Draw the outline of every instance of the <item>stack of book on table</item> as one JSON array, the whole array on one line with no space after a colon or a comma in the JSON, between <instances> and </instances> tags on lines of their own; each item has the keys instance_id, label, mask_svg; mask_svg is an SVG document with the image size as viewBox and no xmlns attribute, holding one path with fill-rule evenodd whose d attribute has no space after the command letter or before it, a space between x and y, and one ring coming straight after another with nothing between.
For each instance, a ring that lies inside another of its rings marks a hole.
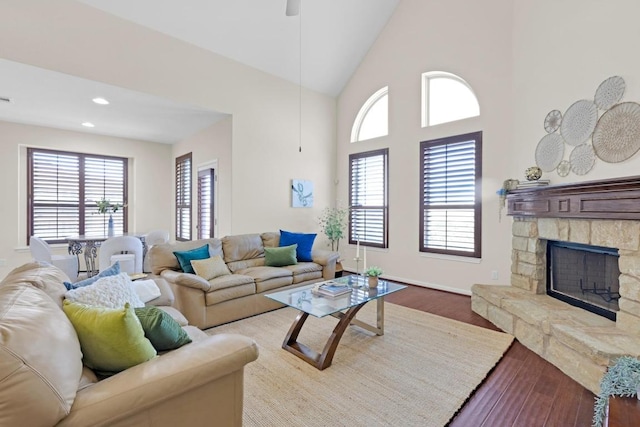
<instances>
[{"instance_id":1,"label":"stack of book on table","mask_svg":"<svg viewBox=\"0 0 640 427\"><path fill-rule=\"evenodd\" d=\"M340 296L351 292L351 287L343 283L332 281L328 281L326 282L319 283L311 290L314 294L323 296L334 297Z\"/></svg>"},{"instance_id":2,"label":"stack of book on table","mask_svg":"<svg viewBox=\"0 0 640 427\"><path fill-rule=\"evenodd\" d=\"M530 188L545 186L547 186L550 184L550 180L537 180L533 181L518 181L517 189Z\"/></svg>"}]
</instances>

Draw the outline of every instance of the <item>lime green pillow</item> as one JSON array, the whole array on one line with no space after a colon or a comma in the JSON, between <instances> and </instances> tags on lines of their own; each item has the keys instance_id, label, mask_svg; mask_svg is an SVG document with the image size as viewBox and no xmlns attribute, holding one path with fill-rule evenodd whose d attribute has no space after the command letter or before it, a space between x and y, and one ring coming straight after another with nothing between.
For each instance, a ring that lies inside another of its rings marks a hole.
<instances>
[{"instance_id":1,"label":"lime green pillow","mask_svg":"<svg viewBox=\"0 0 640 427\"><path fill-rule=\"evenodd\" d=\"M296 255L297 244L292 244L294 245L279 247L264 247L265 255L265 265L277 267L297 264L297 260Z\"/></svg>"},{"instance_id":2,"label":"lime green pillow","mask_svg":"<svg viewBox=\"0 0 640 427\"><path fill-rule=\"evenodd\" d=\"M156 356L156 351L149 340L144 335L144 331L132 307L127 303L123 309L113 309L87 305L64 300L63 310L74 326L80 342L84 364L102 374L109 374L116 373L151 359Z\"/></svg>"},{"instance_id":3,"label":"lime green pillow","mask_svg":"<svg viewBox=\"0 0 640 427\"><path fill-rule=\"evenodd\" d=\"M174 319L166 312L154 306L149 306L142 308L135 308L135 313L140 321L146 337L157 351L164 351L178 348L192 341L188 335L182 328L175 319Z\"/></svg>"}]
</instances>

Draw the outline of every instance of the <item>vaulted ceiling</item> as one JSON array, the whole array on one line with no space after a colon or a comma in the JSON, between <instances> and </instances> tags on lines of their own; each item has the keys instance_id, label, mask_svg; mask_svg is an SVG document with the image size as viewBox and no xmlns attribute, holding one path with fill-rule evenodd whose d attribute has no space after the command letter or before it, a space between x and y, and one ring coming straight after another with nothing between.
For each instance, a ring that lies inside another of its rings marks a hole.
<instances>
[{"instance_id":1,"label":"vaulted ceiling","mask_svg":"<svg viewBox=\"0 0 640 427\"><path fill-rule=\"evenodd\" d=\"M376 39L400 0L301 0L300 15L291 17L285 16L286 0L103 0L76 0L113 15L115 19L124 19L174 37L292 82L332 96L339 94ZM220 119L221 114L175 103L122 89L0 59L0 97L11 97L12 103L0 103L0 120L48 126L165 143L176 142ZM95 97L96 89L118 101L106 108L87 107L86 100ZM103 124L99 129L82 129L78 121L92 121L91 117L80 117L88 111L99 116ZM147 122L140 122L139 117L147 117Z\"/></svg>"}]
</instances>

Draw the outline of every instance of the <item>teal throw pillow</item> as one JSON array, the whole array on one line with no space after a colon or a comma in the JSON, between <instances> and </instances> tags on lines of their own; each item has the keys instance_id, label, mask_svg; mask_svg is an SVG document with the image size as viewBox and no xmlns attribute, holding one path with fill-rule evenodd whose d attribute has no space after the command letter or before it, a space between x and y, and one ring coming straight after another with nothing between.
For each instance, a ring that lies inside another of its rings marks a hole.
<instances>
[{"instance_id":1,"label":"teal throw pillow","mask_svg":"<svg viewBox=\"0 0 640 427\"><path fill-rule=\"evenodd\" d=\"M196 274L191 264L191 260L195 260L206 259L210 257L208 243L203 246L192 250L186 251L174 251L173 253L178 260L180 265L183 272L187 273Z\"/></svg>"},{"instance_id":2,"label":"teal throw pillow","mask_svg":"<svg viewBox=\"0 0 640 427\"><path fill-rule=\"evenodd\" d=\"M282 247L297 244L296 255L297 253L297 261L309 262L313 261L311 256L313 244L316 237L315 233L312 234L296 233L280 230L280 239L279 246Z\"/></svg>"},{"instance_id":3,"label":"teal throw pillow","mask_svg":"<svg viewBox=\"0 0 640 427\"><path fill-rule=\"evenodd\" d=\"M192 340L175 319L174 319L166 312L154 306L150 306L142 308L136 308L135 313L141 323L145 336L157 351L165 351L175 349L191 342Z\"/></svg>"},{"instance_id":4,"label":"teal throw pillow","mask_svg":"<svg viewBox=\"0 0 640 427\"><path fill-rule=\"evenodd\" d=\"M70 290L83 287L88 286L94 283L98 280L104 277L113 276L120 274L120 265L118 260L108 268L99 272L99 274L95 276L73 283L68 282L64 282L65 287Z\"/></svg>"},{"instance_id":5,"label":"teal throw pillow","mask_svg":"<svg viewBox=\"0 0 640 427\"><path fill-rule=\"evenodd\" d=\"M296 252L297 244L292 245L283 247L264 247L265 255L265 265L277 267L297 264Z\"/></svg>"}]
</instances>

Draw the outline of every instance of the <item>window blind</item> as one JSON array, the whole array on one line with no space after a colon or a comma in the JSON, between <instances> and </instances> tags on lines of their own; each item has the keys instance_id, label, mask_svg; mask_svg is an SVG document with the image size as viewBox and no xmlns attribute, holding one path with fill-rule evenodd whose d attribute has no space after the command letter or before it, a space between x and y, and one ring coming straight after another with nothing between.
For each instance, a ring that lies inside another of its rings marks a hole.
<instances>
[{"instance_id":1,"label":"window blind","mask_svg":"<svg viewBox=\"0 0 640 427\"><path fill-rule=\"evenodd\" d=\"M176 236L176 240L191 240L191 200L192 180L191 176L192 154L190 153L176 158Z\"/></svg>"},{"instance_id":2,"label":"window blind","mask_svg":"<svg viewBox=\"0 0 640 427\"><path fill-rule=\"evenodd\" d=\"M198 239L210 238L214 237L213 228L213 220L214 211L213 207L214 175L214 169L206 169L198 172Z\"/></svg>"},{"instance_id":3,"label":"window blind","mask_svg":"<svg viewBox=\"0 0 640 427\"><path fill-rule=\"evenodd\" d=\"M363 244L384 248L388 247L388 205L387 188L388 166L388 148L369 152L350 155L350 197L349 201L350 207L350 215L349 238L350 243L354 243L359 240Z\"/></svg>"},{"instance_id":4,"label":"window blind","mask_svg":"<svg viewBox=\"0 0 640 427\"><path fill-rule=\"evenodd\" d=\"M107 235L108 215L98 215L96 203L104 197L114 203L125 204L127 183L127 159L58 151L28 148L27 153L28 169L28 197L27 242L31 234L40 237L51 243L64 243L69 235ZM127 230L125 210L121 209L113 215L116 233L121 234Z\"/></svg>"},{"instance_id":5,"label":"window blind","mask_svg":"<svg viewBox=\"0 0 640 427\"><path fill-rule=\"evenodd\" d=\"M480 257L480 229L481 201L480 192L481 164L480 160L481 132L421 142L421 180L422 184L420 250L424 252L433 252L474 257Z\"/></svg>"}]
</instances>

